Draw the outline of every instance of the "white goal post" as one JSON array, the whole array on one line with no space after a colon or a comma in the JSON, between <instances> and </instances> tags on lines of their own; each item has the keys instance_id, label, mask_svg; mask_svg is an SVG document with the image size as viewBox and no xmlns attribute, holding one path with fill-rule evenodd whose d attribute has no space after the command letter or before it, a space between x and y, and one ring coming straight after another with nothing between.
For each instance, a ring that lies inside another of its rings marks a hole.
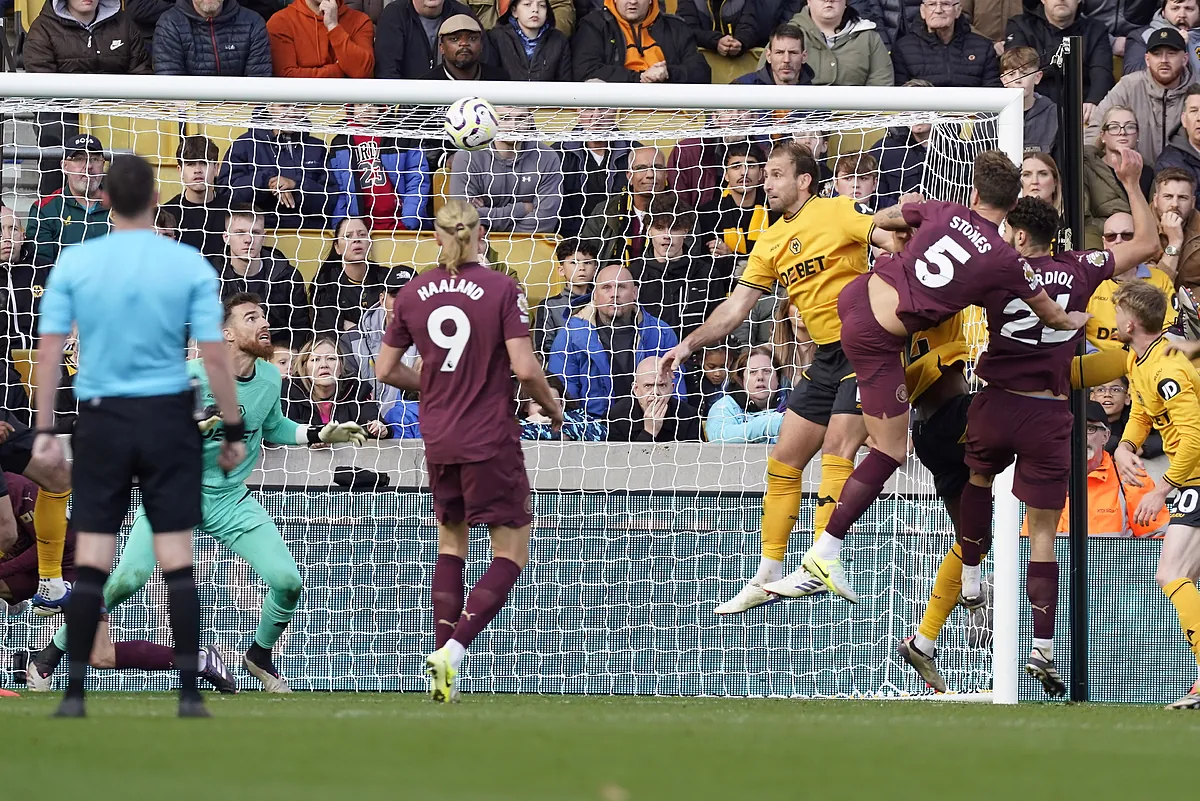
<instances>
[{"instance_id":1,"label":"white goal post","mask_svg":"<svg viewBox=\"0 0 1200 801\"><path fill-rule=\"evenodd\" d=\"M304 109L303 130L321 138L348 133L339 116L347 104L379 104L396 112L378 130L379 134L420 140L441 139L441 109L462 97L479 96L499 107L532 108L532 123L504 133L511 140L559 143L580 140L585 136L572 126L579 108L618 111L632 122L618 130L586 133L590 138L660 141L733 134L766 138L815 129L825 135L853 132L844 141L867 141L858 132L931 123L935 130L926 155L926 192L931 196L964 202L969 185L969 150L958 149L971 125L989 126L987 138L1019 164L1022 156L1023 102L1021 90L890 87L787 87L584 83L442 82L431 81L25 74L6 74L0 105L0 123L50 114L70 114L107 119L152 120L157 124L194 123L240 131L253 124L255 109L268 104L288 104ZM904 530L904 542L888 547L886 531L879 542L864 546L873 558L886 559L899 576L919 565L923 575L902 590L881 594L872 614L890 621L887 632L870 634L880 638L867 658L886 659L895 642L882 642L897 626L915 629L940 554L948 542L943 530L934 544L919 544L921 522L942 514L928 475L912 459L889 489L892 499L920 495L915 518L908 511L887 512L895 520L881 524L882 529ZM994 626L991 665L963 655L972 692L988 692L995 703L1017 703L1020 514L1009 473L996 481L995 539L991 557L994 575ZM762 491L761 473L749 478L765 457L765 445L738 447L708 443L694 449L597 443L571 447L599 449L578 459L587 469L604 468L604 493L618 487L635 494L644 488L633 483L643 471L682 471L698 462L724 476L731 462L742 466L746 480L718 488L717 492L746 493L746 519L756 520L754 494ZM711 621L711 605L725 598L709 597L713 586L726 598L737 586L731 575L705 575L702 566L688 568L697 586L709 583L696 597L677 593L671 596L700 610L666 624L650 621L644 631L657 644L664 628L677 628L671 634L678 650L672 657L681 682L660 684L670 693L714 694L732 686L731 694L797 694L792 684L776 685L770 681L747 688L735 682L707 682L711 665L720 662L720 645L709 654L710 635L731 643L729 632ZM521 656L544 656L547 642L568 641L576 623L556 618L547 625L554 630L531 646L522 639L522 625L543 625L539 614L520 616L523 602L534 612L546 612L543 598L515 599L517 612L497 618L496 627L512 633L512 643L494 642L516 654L511 664L496 655L494 665L504 665L505 676L484 676L469 667L463 687L502 691L532 687L534 691L571 692L573 687L605 687L609 692L643 691L644 683L625 684L615 674L625 669L619 659L578 669L579 674L594 678L602 674L608 683L570 683L575 668L526 666ZM313 688L408 688L407 683L365 682L339 660L351 659L332 641L321 646L336 666L315 666L319 655L303 654L282 661L284 673L306 672ZM918 695L923 691L894 667L861 683L825 684L823 676L839 667L821 663L813 683L815 695L890 697ZM805 611L774 616L770 625L793 634L766 646L762 665L786 665L788 649L796 649L796 629L807 626L826 634L861 630L828 617L845 614L841 607L818 620ZM582 488L585 483L555 482L568 453L560 443L536 443L527 452L536 492L538 487ZM537 513L535 539L540 528L549 537L580 538L591 548L592 534L561 531L550 504ZM673 501L654 513L680 518L704 511L707 500ZM284 534L291 544L305 536L305 523L294 516L297 505L284 498L279 505L291 515ZM375 515L378 531L360 553L377 554L387 541L386 521ZM745 565L757 560L757 530L749 529L743 539ZM355 457L356 464L391 463L381 455L389 445L383 444ZM598 637L605 651L637 650L629 639ZM361 522L371 513L315 511L323 526L347 513ZM419 542L408 549L378 558L402 562L420 552ZM729 562L734 556L724 542L703 556ZM542 270L540 291L530 292L533 300L546 296L556 284ZM32 624L20 634L40 646L48 636ZM758 114L713 122L713 112L741 110ZM534 548L534 557L574 552L546 542L546 549ZM805 472L805 490L813 490L820 457ZM309 473L270 483L307 487ZM134 150L138 133L132 129L114 132ZM401 601L397 613L422 614L416 601ZM861 653L840 652L837 645L823 645L838 658L862 658ZM218 637L238 638L241 632L225 631L219 620L212 625ZM654 580L687 582L686 575L665 567L669 575ZM6 165L22 149L6 139ZM740 624L749 629L766 623L750 614ZM540 590L549 573L537 575L531 562L530 575ZM175 163L173 153L159 153L159 166ZM0 190L7 199L12 192L7 171ZM526 675L540 670L554 673L552 681ZM634 614L621 624L642 632ZM702 495L713 488L698 479L694 486ZM634 560L639 550L630 544L622 553ZM695 642L685 642L690 625L698 632ZM595 540L610 543L616 534L611 530ZM384 646L368 646L371 656L383 654ZM785 605L801 610L807 602L799 599ZM639 600L620 601L637 613ZM807 544L790 548L795 559ZM414 628L423 633L430 625L424 620ZM377 670L391 676L383 658ZM110 149L121 150L110 138L103 141ZM951 132L939 145L938 130ZM288 456L288 464L305 462L303 458ZM856 536L852 531L847 543L853 550ZM591 640L582 649L592 657ZM303 574L305 556L297 554ZM252 581L245 571L233 575ZM811 513L802 513L802 521L811 521ZM688 654L693 650L702 655L694 660ZM407 639L393 647L410 647ZM641 459L637 470L628 465ZM413 263L420 270L429 263Z\"/></svg>"}]
</instances>

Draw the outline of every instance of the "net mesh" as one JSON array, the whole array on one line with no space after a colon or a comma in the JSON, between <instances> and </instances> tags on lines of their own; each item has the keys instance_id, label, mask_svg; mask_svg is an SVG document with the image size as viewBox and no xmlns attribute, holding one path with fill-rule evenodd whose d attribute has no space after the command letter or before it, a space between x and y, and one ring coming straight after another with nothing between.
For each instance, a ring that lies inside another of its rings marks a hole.
<instances>
[{"instance_id":1,"label":"net mesh","mask_svg":"<svg viewBox=\"0 0 1200 801\"><path fill-rule=\"evenodd\" d=\"M418 444L394 441L417 433L414 402L374 382L371 345L382 328L387 283L437 263L429 221L448 196L464 197L479 206L489 233L480 259L517 277L533 306L569 291L554 248L566 236L598 237L601 261L623 261L640 280L640 297L678 337L695 327L730 290L759 232L771 222L757 174L739 180L727 166L741 144L762 149L793 136L811 144L823 169L821 194L853 193L869 206L894 202L901 191L966 202L974 154L997 146L995 115L817 110L692 111L500 107L502 144L477 154L453 151L442 137L443 107L0 98L6 157L4 192L39 264L48 268L62 248L107 230L95 206L100 165L70 150L77 134L94 135L106 152L138 152L155 164L165 208L175 210L174 234L200 248L222 274L224 294L249 289L265 294L281 366L298 374L284 390L311 400L302 349L319 332L339 337L343 373L374 394L351 414L389 436L358 450L268 449L253 482L298 562L306 587L296 618L277 649L282 672L300 689L421 690L421 657L433 647L428 591L436 537ZM710 396L700 362L690 367L683 393L701 415L692 446L606 443L622 425L611 410L582 405L568 442L527 442L535 515L531 562L505 610L471 650L464 690L725 695L884 696L927 692L895 654L895 641L915 629L952 530L926 471L910 459L849 541L847 566L863 602L853 607L827 599L780 603L727 619L711 613L748 581L758 563L762 481L770 439L701 443ZM203 534L197 542L207 640L244 651L252 635L266 587L240 559ZM734 357L754 345L772 349L782 389L796 384L814 349L803 322L779 293L765 297L707 366L713 386L728 388ZM37 287L9 286L5 294L9 340L8 409L27 418ZM940 665L954 691L973 692L990 688L990 656L956 610L940 644ZM164 590L157 572L149 587L112 613L113 637L169 643ZM349 463L389 474L399 491L350 495L330 490L332 467ZM680 237L647 237L639 196L671 197L670 213L691 227ZM1 646L13 652L44 646L54 629L28 615L10 620ZM815 463L805 473L806 496L789 555L790 570L810 543L818 469ZM96 674L103 688L163 687L164 677L109 671ZM210 170L187 159L176 158L181 144L205 136L218 153ZM647 268L648 261L682 254L690 266L682 285ZM483 570L483 540L473 544L468 582ZM520 404L530 438L543 437L535 410ZM741 213L720 215L721 200L748 195ZM255 215L227 214L244 202L258 206ZM338 224L347 216L364 220L364 231ZM552 366L552 336L537 345ZM967 336L981 343L983 328L974 320ZM69 416L71 395L60 392L63 417ZM355 253L374 266L362 274Z\"/></svg>"}]
</instances>

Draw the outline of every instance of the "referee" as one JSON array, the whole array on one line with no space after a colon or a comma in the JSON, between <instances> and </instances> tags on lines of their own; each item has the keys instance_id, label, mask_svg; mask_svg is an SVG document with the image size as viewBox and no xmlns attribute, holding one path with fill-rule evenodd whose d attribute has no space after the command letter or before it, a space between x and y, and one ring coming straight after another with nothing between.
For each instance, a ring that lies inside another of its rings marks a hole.
<instances>
[{"instance_id":1,"label":"referee","mask_svg":"<svg viewBox=\"0 0 1200 801\"><path fill-rule=\"evenodd\" d=\"M65 250L50 275L41 305L40 340L36 367L37 433L33 451L54 465L65 463L62 448L51 427L65 339L77 325L80 357L74 390L81 404L72 442L77 578L67 610L69 685L56 716L84 717L84 679L102 609L102 589L112 567L117 533L128 512L134 477L138 480L147 517L156 535L154 549L168 589L171 627L181 682L179 716L208 717L198 692L199 606L193 571L192 529L201 522L201 444L185 362L188 327L198 343L211 386L224 419L225 441L220 457L221 467L231 469L245 458L244 428L222 333L222 313L215 271L196 249L155 234L152 229L157 200L154 171L146 160L124 154L113 159L104 181L112 222L112 234Z\"/></svg>"}]
</instances>

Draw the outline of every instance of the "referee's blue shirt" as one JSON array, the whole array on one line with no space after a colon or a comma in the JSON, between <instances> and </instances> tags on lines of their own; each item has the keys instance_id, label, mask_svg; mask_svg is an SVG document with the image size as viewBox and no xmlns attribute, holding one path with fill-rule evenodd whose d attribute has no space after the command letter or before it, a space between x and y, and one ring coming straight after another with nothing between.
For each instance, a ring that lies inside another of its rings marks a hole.
<instances>
[{"instance_id":1,"label":"referee's blue shirt","mask_svg":"<svg viewBox=\"0 0 1200 801\"><path fill-rule=\"evenodd\" d=\"M222 341L223 315L215 270L196 249L146 230L117 231L64 250L50 274L41 303L39 333L69 335L75 322L79 332L79 368L75 383L75 395L82 401L100 397L144 397L177 394L190 388L185 357L187 326L198 342Z\"/></svg>"}]
</instances>

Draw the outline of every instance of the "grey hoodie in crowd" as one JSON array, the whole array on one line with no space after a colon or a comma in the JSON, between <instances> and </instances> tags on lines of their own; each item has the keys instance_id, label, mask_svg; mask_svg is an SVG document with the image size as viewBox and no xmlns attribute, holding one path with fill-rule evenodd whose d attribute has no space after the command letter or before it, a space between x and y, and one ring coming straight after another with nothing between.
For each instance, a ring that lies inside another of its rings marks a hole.
<instances>
[{"instance_id":1,"label":"grey hoodie in crowd","mask_svg":"<svg viewBox=\"0 0 1200 801\"><path fill-rule=\"evenodd\" d=\"M374 399L378 402L381 416L391 409L402 396L401 390L378 380L374 371L374 363L381 350L385 328L386 310L383 306L377 304L362 313L358 327L341 334L341 343L347 354L346 360L346 368L349 373L374 389ZM408 366L412 367L412 359L405 358L401 361Z\"/></svg>"},{"instance_id":2,"label":"grey hoodie in crowd","mask_svg":"<svg viewBox=\"0 0 1200 801\"><path fill-rule=\"evenodd\" d=\"M524 233L547 233L556 231L562 200L562 168L559 153L537 142L518 142L515 159L500 158L494 144L481 151L458 151L453 157L449 189L449 197L465 200L482 199L485 205L478 209L481 219L490 231ZM533 204L529 212L520 204Z\"/></svg>"},{"instance_id":3,"label":"grey hoodie in crowd","mask_svg":"<svg viewBox=\"0 0 1200 801\"><path fill-rule=\"evenodd\" d=\"M1154 15L1147 26L1138 29L1127 36L1125 53L1123 57L1123 74L1128 75L1135 72L1145 70L1146 43L1152 31L1173 26L1164 17L1160 9ZM1190 65L1194 75L1200 75L1200 27L1186 31L1180 31L1187 41Z\"/></svg>"},{"instance_id":4,"label":"grey hoodie in crowd","mask_svg":"<svg viewBox=\"0 0 1200 801\"><path fill-rule=\"evenodd\" d=\"M1056 144L1058 125L1058 107L1049 98L1035 93L1033 105L1024 114L1024 151L1028 153L1037 151L1051 153Z\"/></svg>"},{"instance_id":5,"label":"grey hoodie in crowd","mask_svg":"<svg viewBox=\"0 0 1200 801\"><path fill-rule=\"evenodd\" d=\"M1097 141L1104 116L1112 105L1128 106L1132 110L1139 125L1138 150L1146 164L1154 164L1173 133L1179 126L1188 87L1193 83L1196 74L1189 64L1175 88L1165 89L1155 81L1150 73L1144 70L1124 76L1105 97L1093 113L1085 132L1085 144L1090 147Z\"/></svg>"}]
</instances>

